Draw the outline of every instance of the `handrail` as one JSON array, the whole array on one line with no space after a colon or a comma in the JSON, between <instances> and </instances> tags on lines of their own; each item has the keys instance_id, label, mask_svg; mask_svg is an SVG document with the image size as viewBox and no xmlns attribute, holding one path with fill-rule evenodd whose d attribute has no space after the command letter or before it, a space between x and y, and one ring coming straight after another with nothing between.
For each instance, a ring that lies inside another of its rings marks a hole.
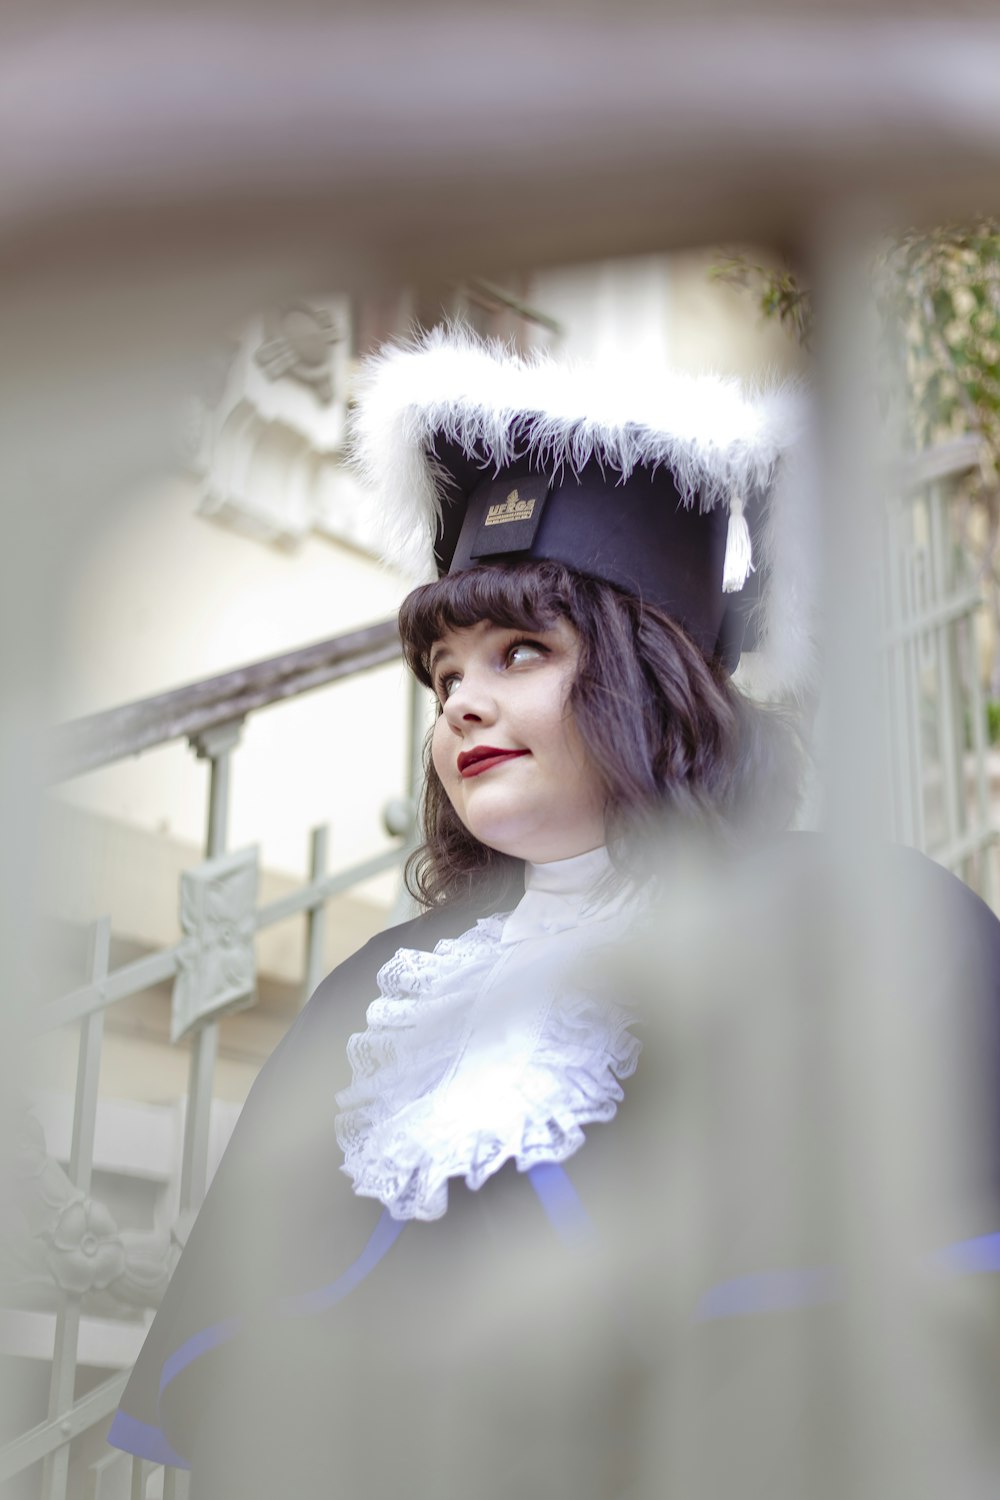
<instances>
[{"instance_id":1,"label":"handrail","mask_svg":"<svg viewBox=\"0 0 1000 1500\"><path fill-rule=\"evenodd\" d=\"M979 433L973 432L908 455L903 465L902 476L904 493L909 493L942 479L953 477L972 471L980 466L983 449L983 439Z\"/></svg>"},{"instance_id":2,"label":"handrail","mask_svg":"<svg viewBox=\"0 0 1000 1500\"><path fill-rule=\"evenodd\" d=\"M115 1374L75 1401L71 1407L12 1440L0 1450L0 1482L5 1482L69 1441L111 1415L118 1405L131 1371L126 1370Z\"/></svg>"},{"instance_id":3,"label":"handrail","mask_svg":"<svg viewBox=\"0 0 1000 1500\"><path fill-rule=\"evenodd\" d=\"M249 712L397 659L402 654L395 617L354 631L121 706L84 717L56 727L50 736L47 760L48 778L52 781L68 779L176 739L198 735L214 727L240 720Z\"/></svg>"}]
</instances>

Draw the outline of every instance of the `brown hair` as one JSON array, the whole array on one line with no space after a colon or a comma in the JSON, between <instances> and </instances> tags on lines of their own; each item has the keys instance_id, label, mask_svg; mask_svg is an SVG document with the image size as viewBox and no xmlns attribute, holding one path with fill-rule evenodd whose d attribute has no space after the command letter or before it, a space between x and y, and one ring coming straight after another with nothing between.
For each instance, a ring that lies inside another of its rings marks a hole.
<instances>
[{"instance_id":1,"label":"brown hair","mask_svg":"<svg viewBox=\"0 0 1000 1500\"><path fill-rule=\"evenodd\" d=\"M585 747L604 784L608 850L617 869L636 871L643 866L652 833L677 821L728 837L748 828L785 826L795 808L799 777L797 748L787 716L749 703L732 684L722 664L707 660L683 629L664 612L602 580L577 573L560 563L544 561L473 568L419 587L404 600L399 619L405 658L420 682L429 687L428 659L433 644L449 629L469 627L483 620L518 630L545 628L564 617L580 637L579 667L567 701ZM428 907L475 896L497 901L518 896L523 863L479 843L457 818L431 762L428 745L423 813L425 841L407 864L407 882L413 894Z\"/></svg>"}]
</instances>

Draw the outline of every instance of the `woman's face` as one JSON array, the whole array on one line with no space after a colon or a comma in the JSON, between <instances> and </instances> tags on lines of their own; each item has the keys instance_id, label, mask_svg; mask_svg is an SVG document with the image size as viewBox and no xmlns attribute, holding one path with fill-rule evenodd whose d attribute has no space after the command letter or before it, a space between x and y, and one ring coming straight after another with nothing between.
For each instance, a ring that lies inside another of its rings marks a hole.
<instances>
[{"instance_id":1,"label":"woman's face","mask_svg":"<svg viewBox=\"0 0 1000 1500\"><path fill-rule=\"evenodd\" d=\"M432 740L432 761L451 803L463 824L479 842L509 855L541 864L598 848L605 839L603 791L566 704L579 659L579 636L569 623L560 619L552 628L528 633L484 622L446 632L432 647L429 664L432 682L442 708Z\"/></svg>"}]
</instances>

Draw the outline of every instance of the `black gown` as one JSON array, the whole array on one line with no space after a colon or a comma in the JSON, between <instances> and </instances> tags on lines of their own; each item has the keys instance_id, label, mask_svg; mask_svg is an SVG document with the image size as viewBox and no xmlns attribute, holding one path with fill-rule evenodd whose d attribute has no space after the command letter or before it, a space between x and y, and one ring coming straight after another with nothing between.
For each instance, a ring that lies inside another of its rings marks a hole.
<instances>
[{"instance_id":1,"label":"black gown","mask_svg":"<svg viewBox=\"0 0 1000 1500\"><path fill-rule=\"evenodd\" d=\"M375 937L325 979L256 1080L124 1394L109 1437L114 1444L149 1458L193 1466L194 1500L273 1495L377 1497L414 1492L413 1475L434 1473L436 1495L511 1496L556 1488L580 1496L616 1494L628 1489L638 1364L636 1339L622 1336L623 1309L574 1239L621 1243L622 1224L650 1227L634 1209L650 1200L650 1164L657 1161L657 1096L671 1085L670 1070L645 1055L616 1121L588 1129L586 1143L544 1192L508 1163L476 1194L453 1181L447 1214L438 1221L392 1224L378 1202L353 1195L335 1135L336 1092L350 1083L346 1039L363 1028L380 966L400 947L431 950L439 940L468 930L480 912L457 906L420 917ZM1000 1139L1000 922L962 883L919 855L894 850L890 864L903 900L930 901L955 939L948 968L934 953L908 967L922 976L918 1006L953 1007L976 1026L991 1145ZM947 1239L971 1246L972 1269L1000 1269L1000 1170L989 1191L974 1194L976 1218L948 1224ZM705 1290L759 1266L741 1264L741 1236L732 1235L732 1254L705 1266ZM796 835L794 861L808 877L820 863L818 840ZM574 1382L571 1409L556 1396L569 1368ZM908 935L917 951L925 937L919 925ZM465 1416L459 1429L448 1414L459 1405Z\"/></svg>"}]
</instances>

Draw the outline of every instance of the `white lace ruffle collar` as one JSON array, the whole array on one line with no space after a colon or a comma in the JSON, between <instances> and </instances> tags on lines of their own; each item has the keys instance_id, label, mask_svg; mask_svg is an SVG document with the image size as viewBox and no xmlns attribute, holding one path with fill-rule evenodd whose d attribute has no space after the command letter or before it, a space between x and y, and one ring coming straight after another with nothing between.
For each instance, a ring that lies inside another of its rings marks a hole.
<instances>
[{"instance_id":1,"label":"white lace ruffle collar","mask_svg":"<svg viewBox=\"0 0 1000 1500\"><path fill-rule=\"evenodd\" d=\"M379 996L367 1010L367 1030L352 1037L347 1048L354 1082L338 1095L337 1135L356 1194L380 1199L397 1219L436 1219L447 1211L449 1177L461 1177L475 1190L511 1158L521 1170L566 1159L583 1143L583 1126L612 1118L623 1096L620 1081L634 1072L641 1044L629 1033L630 1012L582 990L578 976L581 954L622 937L634 912L634 896L627 892L602 900L598 887L611 866L603 848L570 859L526 868L526 895L510 915L484 918L458 938L440 941L432 953L401 948L378 973Z\"/></svg>"}]
</instances>

